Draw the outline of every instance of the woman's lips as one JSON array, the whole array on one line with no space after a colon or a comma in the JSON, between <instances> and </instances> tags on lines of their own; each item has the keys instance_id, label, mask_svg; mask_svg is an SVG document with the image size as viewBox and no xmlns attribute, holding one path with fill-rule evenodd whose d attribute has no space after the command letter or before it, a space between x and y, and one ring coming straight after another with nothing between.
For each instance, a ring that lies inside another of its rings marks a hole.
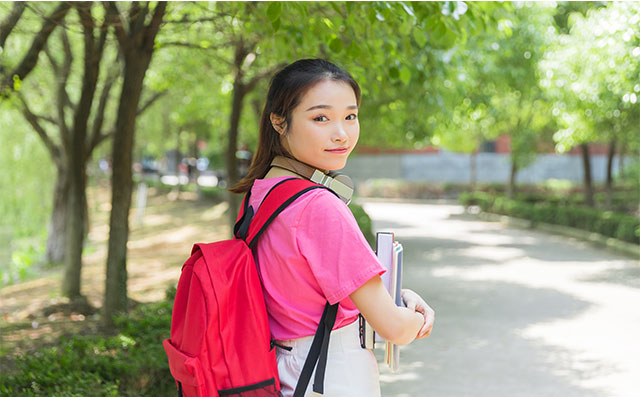
<instances>
[{"instance_id":1,"label":"woman's lips","mask_svg":"<svg viewBox=\"0 0 640 397\"><path fill-rule=\"evenodd\" d=\"M348 150L348 148L343 148L339 149L325 150L331 153L339 154L343 154L347 152Z\"/></svg>"}]
</instances>

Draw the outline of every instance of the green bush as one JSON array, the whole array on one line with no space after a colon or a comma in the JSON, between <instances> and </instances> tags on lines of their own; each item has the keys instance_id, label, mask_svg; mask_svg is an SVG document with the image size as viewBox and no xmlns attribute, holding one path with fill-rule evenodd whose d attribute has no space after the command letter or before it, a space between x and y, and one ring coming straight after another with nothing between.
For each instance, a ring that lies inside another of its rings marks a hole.
<instances>
[{"instance_id":1,"label":"green bush","mask_svg":"<svg viewBox=\"0 0 640 397\"><path fill-rule=\"evenodd\" d=\"M164 301L139 306L129 314L117 317L115 322L118 333L112 336L94 335L79 335L61 338L57 346L40 349L31 354L16 358L15 370L0 379L0 395L93 396L112 396L116 395L135 396L151 395L156 396L175 395L174 382L169 370L166 356L161 341L169 336L174 288Z\"/></svg>"},{"instance_id":2,"label":"green bush","mask_svg":"<svg viewBox=\"0 0 640 397\"><path fill-rule=\"evenodd\" d=\"M582 229L636 244L640 244L640 218L622 213L607 211L589 207L573 205L570 200L566 200L556 197L548 201L540 200L540 195L529 195L517 197L527 197L527 201L510 200L502 196L492 196L485 192L462 193L459 198L460 203L465 206L476 205L480 206L483 211L507 215L537 222L557 224Z\"/></svg>"},{"instance_id":3,"label":"green bush","mask_svg":"<svg viewBox=\"0 0 640 397\"><path fill-rule=\"evenodd\" d=\"M349 205L349 207L355 218L361 230L367 241L374 250L375 248L375 237L373 233L373 228L371 219L365 211L360 205L356 204L352 201Z\"/></svg>"}]
</instances>

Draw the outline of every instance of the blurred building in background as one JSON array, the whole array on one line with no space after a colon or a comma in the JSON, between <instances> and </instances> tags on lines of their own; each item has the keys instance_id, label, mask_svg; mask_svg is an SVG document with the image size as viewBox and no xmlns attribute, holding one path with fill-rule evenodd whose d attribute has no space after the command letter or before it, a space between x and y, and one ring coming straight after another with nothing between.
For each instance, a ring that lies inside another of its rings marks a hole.
<instances>
[{"instance_id":1,"label":"blurred building in background","mask_svg":"<svg viewBox=\"0 0 640 397\"><path fill-rule=\"evenodd\" d=\"M365 147L358 147L357 152L351 155L343 172L358 182L362 182L369 179L399 179L414 182L467 183L471 180L472 155L447 151L435 147L429 146L424 149L416 150L373 149ZM580 147L576 147L563 154L556 154L551 147L542 149L532 164L518 171L516 183L539 183L552 178L579 182L583 181L583 167ZM510 144L508 135L493 141L484 142L475 155L476 183L508 183L510 174ZM597 183L606 181L607 147L601 144L594 143L589 145L592 180ZM620 168L620 156L616 155L613 162L612 173L618 175ZM630 159L625 157L622 164L630 164Z\"/></svg>"}]
</instances>

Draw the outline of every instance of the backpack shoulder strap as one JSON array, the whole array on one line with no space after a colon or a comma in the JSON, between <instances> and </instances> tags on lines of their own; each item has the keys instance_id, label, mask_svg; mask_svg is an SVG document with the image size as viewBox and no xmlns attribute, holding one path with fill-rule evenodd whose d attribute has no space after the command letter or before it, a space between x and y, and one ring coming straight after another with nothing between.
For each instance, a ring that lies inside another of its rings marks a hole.
<instances>
[{"instance_id":1,"label":"backpack shoulder strap","mask_svg":"<svg viewBox=\"0 0 640 397\"><path fill-rule=\"evenodd\" d=\"M323 186L305 179L295 178L290 178L282 181L275 185L267 194L265 198L260 205L259 209L253 220L248 221L248 227L245 240L250 248L254 248L259 238L269 225L276 217L280 213L298 198L309 191L316 189L324 189L331 190ZM244 215L251 215L252 209L249 207Z\"/></svg>"}]
</instances>

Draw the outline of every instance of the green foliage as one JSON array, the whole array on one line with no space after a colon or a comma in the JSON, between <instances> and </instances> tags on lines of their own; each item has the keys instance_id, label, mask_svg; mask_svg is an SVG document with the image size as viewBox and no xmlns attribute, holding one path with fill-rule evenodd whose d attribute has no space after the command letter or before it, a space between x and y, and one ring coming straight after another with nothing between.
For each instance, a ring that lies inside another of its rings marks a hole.
<instances>
[{"instance_id":1,"label":"green foliage","mask_svg":"<svg viewBox=\"0 0 640 397\"><path fill-rule=\"evenodd\" d=\"M44 239L52 205L51 200L55 171L51 165L49 156L36 134L29 130L29 126L23 124L21 116L15 111L11 102L2 102L0 106L0 167L0 190L2 194L0 201L0 287L24 279L33 271L32 266L40 261L44 248Z\"/></svg>"},{"instance_id":2,"label":"green foliage","mask_svg":"<svg viewBox=\"0 0 640 397\"><path fill-rule=\"evenodd\" d=\"M79 335L61 338L56 346L40 349L31 354L17 358L14 371L0 378L0 395L90 396L142 396L147 395L162 396L175 394L174 383L169 370L166 356L161 341L169 336L174 287L165 301L141 305L128 315L120 316L116 319L117 334L112 336L91 335L85 336Z\"/></svg>"},{"instance_id":3,"label":"green foliage","mask_svg":"<svg viewBox=\"0 0 640 397\"><path fill-rule=\"evenodd\" d=\"M638 104L640 92L640 6L636 3L614 3L601 8L585 8L568 16L569 35L564 29L560 35L553 30L547 32L547 40L552 43L540 63L541 79L540 84L555 101L552 112L561 128L554 134L557 150L562 153L584 142L615 140L635 152L640 147L637 137L640 120L640 108Z\"/></svg>"},{"instance_id":4,"label":"green foliage","mask_svg":"<svg viewBox=\"0 0 640 397\"><path fill-rule=\"evenodd\" d=\"M41 243L44 239L44 233L38 238L23 239L12 243L11 251L11 258L5 263L0 265L0 287L13 284L17 282L23 281L37 274L37 268L43 258L45 246Z\"/></svg>"},{"instance_id":5,"label":"green foliage","mask_svg":"<svg viewBox=\"0 0 640 397\"><path fill-rule=\"evenodd\" d=\"M534 201L510 200L505 197L493 195L485 192L474 192L472 193L464 193L459 196L460 203L466 206L479 206L483 211L496 213L539 222L562 225L598 233L610 237L633 243L640 244L640 217L615 212L596 209L584 206L561 204L557 202L536 200Z\"/></svg>"},{"instance_id":6,"label":"green foliage","mask_svg":"<svg viewBox=\"0 0 640 397\"><path fill-rule=\"evenodd\" d=\"M363 207L357 204L352 201L349 205L349 207L355 218L361 230L367 241L374 250L375 248L375 236L373 232L372 220L369 216L365 211Z\"/></svg>"}]
</instances>

